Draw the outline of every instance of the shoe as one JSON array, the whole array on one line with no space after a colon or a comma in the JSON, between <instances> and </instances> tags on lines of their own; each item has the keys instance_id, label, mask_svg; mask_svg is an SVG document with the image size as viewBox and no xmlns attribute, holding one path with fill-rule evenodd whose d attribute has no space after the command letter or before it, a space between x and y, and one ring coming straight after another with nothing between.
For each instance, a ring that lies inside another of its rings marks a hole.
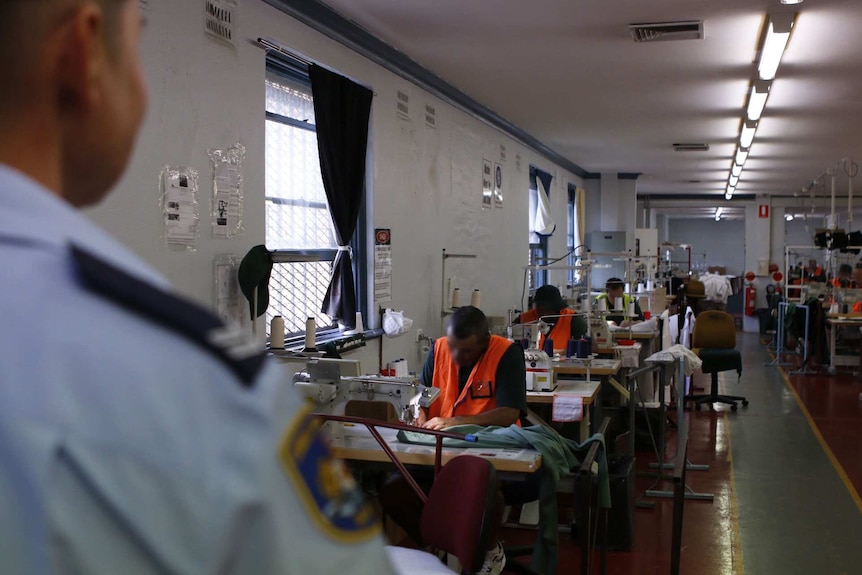
<instances>
[{"instance_id":1,"label":"shoe","mask_svg":"<svg viewBox=\"0 0 862 575\"><path fill-rule=\"evenodd\" d=\"M504 550L501 542L498 541L493 549L487 552L484 563L476 575L500 575L506 564L506 559Z\"/></svg>"}]
</instances>

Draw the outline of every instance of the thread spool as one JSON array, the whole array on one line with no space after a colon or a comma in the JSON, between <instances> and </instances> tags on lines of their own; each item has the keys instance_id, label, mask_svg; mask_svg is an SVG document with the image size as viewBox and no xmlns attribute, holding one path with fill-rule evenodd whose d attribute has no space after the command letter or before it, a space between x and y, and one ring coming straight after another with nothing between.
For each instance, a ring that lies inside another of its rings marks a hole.
<instances>
[{"instance_id":1,"label":"thread spool","mask_svg":"<svg viewBox=\"0 0 862 575\"><path fill-rule=\"evenodd\" d=\"M585 313L590 313L591 309L591 300L589 296L585 297L587 298L582 299L581 304L581 311Z\"/></svg>"},{"instance_id":2,"label":"thread spool","mask_svg":"<svg viewBox=\"0 0 862 575\"><path fill-rule=\"evenodd\" d=\"M316 351L316 323L314 317L308 317L306 321L305 332L305 351Z\"/></svg>"},{"instance_id":3,"label":"thread spool","mask_svg":"<svg viewBox=\"0 0 862 575\"><path fill-rule=\"evenodd\" d=\"M284 349L285 339L285 324L283 318L280 316L274 316L271 322L270 331L270 349Z\"/></svg>"},{"instance_id":4,"label":"thread spool","mask_svg":"<svg viewBox=\"0 0 862 575\"><path fill-rule=\"evenodd\" d=\"M364 333L364 327L361 312L355 312L355 326L353 331L359 334Z\"/></svg>"},{"instance_id":5,"label":"thread spool","mask_svg":"<svg viewBox=\"0 0 862 575\"><path fill-rule=\"evenodd\" d=\"M651 280L647 280L646 285L646 290L649 291L653 291L653 281Z\"/></svg>"},{"instance_id":6,"label":"thread spool","mask_svg":"<svg viewBox=\"0 0 862 575\"><path fill-rule=\"evenodd\" d=\"M589 357L592 353L592 340L585 338L578 341L578 348L577 358L585 358Z\"/></svg>"},{"instance_id":7,"label":"thread spool","mask_svg":"<svg viewBox=\"0 0 862 575\"><path fill-rule=\"evenodd\" d=\"M644 293L644 284L642 283L638 283L637 286L637 293L641 294Z\"/></svg>"},{"instance_id":8,"label":"thread spool","mask_svg":"<svg viewBox=\"0 0 862 575\"><path fill-rule=\"evenodd\" d=\"M635 304L636 303L632 302L628 304L627 315L630 316L634 316L635 314Z\"/></svg>"},{"instance_id":9,"label":"thread spool","mask_svg":"<svg viewBox=\"0 0 862 575\"><path fill-rule=\"evenodd\" d=\"M550 357L553 357L554 353L554 341L550 338L546 337L543 347L543 351Z\"/></svg>"},{"instance_id":10,"label":"thread spool","mask_svg":"<svg viewBox=\"0 0 862 575\"><path fill-rule=\"evenodd\" d=\"M567 342L566 351L566 357L570 358L578 354L577 353L579 341L571 339Z\"/></svg>"},{"instance_id":11,"label":"thread spool","mask_svg":"<svg viewBox=\"0 0 862 575\"><path fill-rule=\"evenodd\" d=\"M624 288L624 292L625 294L629 294L630 292L630 284L626 283L625 282Z\"/></svg>"},{"instance_id":12,"label":"thread spool","mask_svg":"<svg viewBox=\"0 0 862 575\"><path fill-rule=\"evenodd\" d=\"M617 311L623 311L624 309L623 298L621 297L616 297L614 303L614 310Z\"/></svg>"},{"instance_id":13,"label":"thread spool","mask_svg":"<svg viewBox=\"0 0 862 575\"><path fill-rule=\"evenodd\" d=\"M451 308L460 308L460 289L456 287L452 290L451 297Z\"/></svg>"},{"instance_id":14,"label":"thread spool","mask_svg":"<svg viewBox=\"0 0 862 575\"><path fill-rule=\"evenodd\" d=\"M474 289L471 295L471 307L481 308L481 291L477 289Z\"/></svg>"},{"instance_id":15,"label":"thread spool","mask_svg":"<svg viewBox=\"0 0 862 575\"><path fill-rule=\"evenodd\" d=\"M520 343L523 350L526 350L530 348L530 339L525 337L520 340Z\"/></svg>"},{"instance_id":16,"label":"thread spool","mask_svg":"<svg viewBox=\"0 0 862 575\"><path fill-rule=\"evenodd\" d=\"M607 311L607 306L608 302L607 298L602 297L598 299L598 307L599 311L603 311L601 312Z\"/></svg>"}]
</instances>

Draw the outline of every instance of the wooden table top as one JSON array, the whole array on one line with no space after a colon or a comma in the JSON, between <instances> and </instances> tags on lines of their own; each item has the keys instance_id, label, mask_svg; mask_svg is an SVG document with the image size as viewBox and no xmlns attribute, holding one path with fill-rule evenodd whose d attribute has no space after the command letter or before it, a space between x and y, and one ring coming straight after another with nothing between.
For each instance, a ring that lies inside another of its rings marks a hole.
<instances>
[{"instance_id":1,"label":"wooden table top","mask_svg":"<svg viewBox=\"0 0 862 575\"><path fill-rule=\"evenodd\" d=\"M376 462L390 462L389 458L365 426L338 422L327 422L333 454L340 459ZM453 458L462 455L472 455L482 457L490 461L499 472L532 473L541 468L542 456L538 451L532 449L470 448L453 448L447 447L442 449L442 461L444 465ZM397 442L397 431L392 429L378 428L380 434L401 462L408 465L419 465L433 467L435 456L435 447Z\"/></svg>"},{"instance_id":2,"label":"wooden table top","mask_svg":"<svg viewBox=\"0 0 862 575\"><path fill-rule=\"evenodd\" d=\"M599 377L616 375L620 370L622 362L618 359L592 359L589 369L590 375ZM587 367L580 361L573 359L569 360L553 361L551 363L552 368L557 374L568 375L587 375Z\"/></svg>"},{"instance_id":3,"label":"wooden table top","mask_svg":"<svg viewBox=\"0 0 862 575\"><path fill-rule=\"evenodd\" d=\"M564 380L559 382L556 390L552 392L527 392L527 402L535 404L549 404L553 403L553 398L556 393L570 393L582 396L584 405L590 405L594 403L601 386L601 380L593 380L589 382L583 381L572 381Z\"/></svg>"}]
</instances>

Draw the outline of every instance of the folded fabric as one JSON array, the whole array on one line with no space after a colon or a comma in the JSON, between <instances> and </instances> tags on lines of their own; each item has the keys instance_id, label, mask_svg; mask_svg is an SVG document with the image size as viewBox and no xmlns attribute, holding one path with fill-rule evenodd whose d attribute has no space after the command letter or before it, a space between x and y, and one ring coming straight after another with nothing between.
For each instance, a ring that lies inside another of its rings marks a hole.
<instances>
[{"instance_id":1,"label":"folded fabric","mask_svg":"<svg viewBox=\"0 0 862 575\"><path fill-rule=\"evenodd\" d=\"M684 358L684 363L685 375L690 375L701 368L703 362L693 351L682 345L677 344L665 350L660 351L648 357L645 361L655 363L671 363L677 361L680 357Z\"/></svg>"},{"instance_id":2,"label":"folded fabric","mask_svg":"<svg viewBox=\"0 0 862 575\"><path fill-rule=\"evenodd\" d=\"M709 301L714 301L726 304L728 298L732 293L732 287L728 278L722 275L709 273L701 276L700 281L704 283L706 298Z\"/></svg>"},{"instance_id":3,"label":"folded fabric","mask_svg":"<svg viewBox=\"0 0 862 575\"><path fill-rule=\"evenodd\" d=\"M586 453L593 442L600 441L598 482L599 488L599 505L608 509L611 504L608 468L603 436L596 434L582 443L564 438L548 427L540 425L521 428L515 425L508 427L485 427L473 425L452 426L446 430L454 433L476 435L476 443L447 438L443 438L443 447L486 448L534 448L542 454L542 464L537 473L541 474L539 498L539 535L534 546L532 561L532 570L551 575L556 571L558 552L558 527L556 487L560 479L580 465L580 460ZM425 433L408 431L398 431L397 438L400 442L432 446L436 444L436 437Z\"/></svg>"}]
</instances>

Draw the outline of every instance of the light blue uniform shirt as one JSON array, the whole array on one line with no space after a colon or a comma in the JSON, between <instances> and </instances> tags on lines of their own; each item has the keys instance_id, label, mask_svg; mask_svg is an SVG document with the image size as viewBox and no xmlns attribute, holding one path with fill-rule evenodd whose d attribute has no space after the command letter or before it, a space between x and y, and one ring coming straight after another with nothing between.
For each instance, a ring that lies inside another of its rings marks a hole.
<instances>
[{"instance_id":1,"label":"light blue uniform shirt","mask_svg":"<svg viewBox=\"0 0 862 575\"><path fill-rule=\"evenodd\" d=\"M131 296L158 303L168 286L164 279L62 200L19 173L0 165L0 574L207 574L211 573L290 574L390 574L377 525L338 461L332 460L281 367L266 362L245 382L230 365L249 351L235 339L218 354L164 322L160 324L114 298L88 288L70 244L122 271L91 274L97 281L133 276L145 282Z\"/></svg>"}]
</instances>

